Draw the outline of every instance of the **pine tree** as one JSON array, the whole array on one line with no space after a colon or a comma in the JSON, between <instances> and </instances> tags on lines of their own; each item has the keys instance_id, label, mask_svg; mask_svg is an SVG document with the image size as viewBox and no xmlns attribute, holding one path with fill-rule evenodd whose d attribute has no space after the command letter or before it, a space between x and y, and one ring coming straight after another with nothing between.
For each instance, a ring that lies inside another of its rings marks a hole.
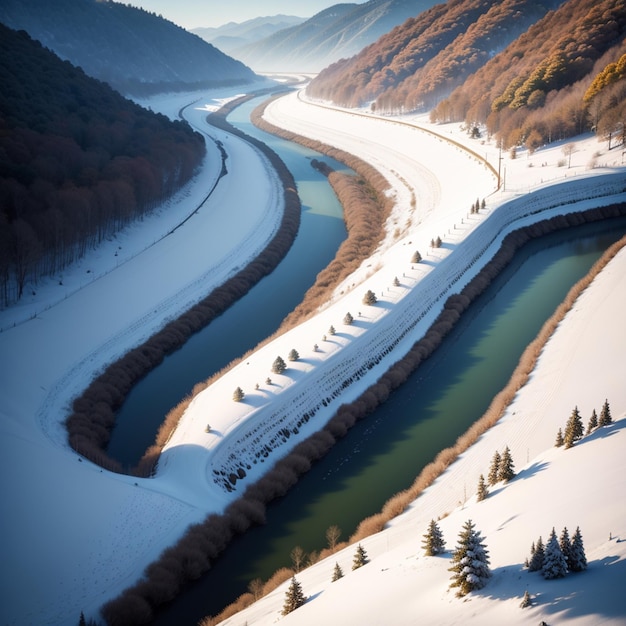
<instances>
[{"instance_id":1,"label":"pine tree","mask_svg":"<svg viewBox=\"0 0 626 626\"><path fill-rule=\"evenodd\" d=\"M285 601L283 606L282 615L286 615L295 610L304 604L306 600L300 584L294 576L293 576L289 587L286 593Z\"/></svg>"},{"instance_id":2,"label":"pine tree","mask_svg":"<svg viewBox=\"0 0 626 626\"><path fill-rule=\"evenodd\" d=\"M361 544L358 544L355 554L353 559L352 570L356 570L369 562L366 551Z\"/></svg>"},{"instance_id":3,"label":"pine tree","mask_svg":"<svg viewBox=\"0 0 626 626\"><path fill-rule=\"evenodd\" d=\"M393 286L398 287L400 286L400 282L397 276L395 276L393 282Z\"/></svg>"},{"instance_id":4,"label":"pine tree","mask_svg":"<svg viewBox=\"0 0 626 626\"><path fill-rule=\"evenodd\" d=\"M520 608L526 608L532 605L532 602L530 594L529 594L528 590L526 590L523 597L522 601L520 604Z\"/></svg>"},{"instance_id":5,"label":"pine tree","mask_svg":"<svg viewBox=\"0 0 626 626\"><path fill-rule=\"evenodd\" d=\"M331 336L336 334L336 331L333 325L332 325L329 327L328 334L331 335Z\"/></svg>"},{"instance_id":6,"label":"pine tree","mask_svg":"<svg viewBox=\"0 0 626 626\"><path fill-rule=\"evenodd\" d=\"M332 582L334 582L338 580L344 576L342 568L341 568L337 562L336 563L333 571Z\"/></svg>"},{"instance_id":7,"label":"pine tree","mask_svg":"<svg viewBox=\"0 0 626 626\"><path fill-rule=\"evenodd\" d=\"M419 263L422 259L420 252L416 250L413 254L411 258L411 263Z\"/></svg>"},{"instance_id":8,"label":"pine tree","mask_svg":"<svg viewBox=\"0 0 626 626\"><path fill-rule=\"evenodd\" d=\"M559 545L554 528L553 528L549 539L545 549L545 556L544 563L541 570L543 577L549 580L564 577L567 572L567 563L565 557L562 552Z\"/></svg>"},{"instance_id":9,"label":"pine tree","mask_svg":"<svg viewBox=\"0 0 626 626\"><path fill-rule=\"evenodd\" d=\"M85 621L84 613L81 611L79 619L79 626L86 626L86 619Z\"/></svg>"},{"instance_id":10,"label":"pine tree","mask_svg":"<svg viewBox=\"0 0 626 626\"><path fill-rule=\"evenodd\" d=\"M564 444L564 440L562 430L563 429L559 428L555 442L555 447L562 447Z\"/></svg>"},{"instance_id":11,"label":"pine tree","mask_svg":"<svg viewBox=\"0 0 626 626\"><path fill-rule=\"evenodd\" d=\"M233 393L233 401L238 402L242 401L245 396L245 395L241 387L237 387Z\"/></svg>"},{"instance_id":12,"label":"pine tree","mask_svg":"<svg viewBox=\"0 0 626 626\"><path fill-rule=\"evenodd\" d=\"M438 248L440 248L442 244L442 240L441 239L438 235L435 241L435 246Z\"/></svg>"},{"instance_id":13,"label":"pine tree","mask_svg":"<svg viewBox=\"0 0 626 626\"><path fill-rule=\"evenodd\" d=\"M480 533L470 519L464 525L459 535L458 543L452 558L452 567L448 570L453 572L450 587L458 587L457 596L461 597L476 589L483 588L491 574L488 553Z\"/></svg>"},{"instance_id":14,"label":"pine tree","mask_svg":"<svg viewBox=\"0 0 626 626\"><path fill-rule=\"evenodd\" d=\"M531 558L529 562L528 569L529 572L539 571L542 569L545 559L545 551L543 543L541 535L531 549Z\"/></svg>"},{"instance_id":15,"label":"pine tree","mask_svg":"<svg viewBox=\"0 0 626 626\"><path fill-rule=\"evenodd\" d=\"M477 494L477 501L481 501L485 500L488 496L489 492L487 488L483 474L480 474L478 483Z\"/></svg>"},{"instance_id":16,"label":"pine tree","mask_svg":"<svg viewBox=\"0 0 626 626\"><path fill-rule=\"evenodd\" d=\"M488 479L489 485L494 486L498 481L498 477L501 458L500 454L497 450L494 454L488 475Z\"/></svg>"},{"instance_id":17,"label":"pine tree","mask_svg":"<svg viewBox=\"0 0 626 626\"><path fill-rule=\"evenodd\" d=\"M568 531L567 527L564 527L560 536L559 541L559 546L564 557L565 557L568 568L569 569L571 558L571 542Z\"/></svg>"},{"instance_id":18,"label":"pine tree","mask_svg":"<svg viewBox=\"0 0 626 626\"><path fill-rule=\"evenodd\" d=\"M286 367L286 365L282 357L278 356L273 363L272 368L272 372L276 374L281 374L285 371Z\"/></svg>"},{"instance_id":19,"label":"pine tree","mask_svg":"<svg viewBox=\"0 0 626 626\"><path fill-rule=\"evenodd\" d=\"M606 426L612 424L613 421L611 416L610 411L608 400L605 399L605 402L601 410L598 425L598 427Z\"/></svg>"},{"instance_id":20,"label":"pine tree","mask_svg":"<svg viewBox=\"0 0 626 626\"><path fill-rule=\"evenodd\" d=\"M374 305L377 301L377 300L376 296L372 290L368 290L365 294L362 300L364 304L369 305Z\"/></svg>"},{"instance_id":21,"label":"pine tree","mask_svg":"<svg viewBox=\"0 0 626 626\"><path fill-rule=\"evenodd\" d=\"M348 312L344 317L343 321L345 325L352 325L354 320L354 319L350 312Z\"/></svg>"},{"instance_id":22,"label":"pine tree","mask_svg":"<svg viewBox=\"0 0 626 626\"><path fill-rule=\"evenodd\" d=\"M584 433L584 429L579 411L576 406L566 424L564 435L564 444L566 449L571 448L575 443L577 441L581 439Z\"/></svg>"},{"instance_id":23,"label":"pine tree","mask_svg":"<svg viewBox=\"0 0 626 626\"><path fill-rule=\"evenodd\" d=\"M288 359L291 361L297 361L299 358L299 354L296 349L291 349L288 355Z\"/></svg>"},{"instance_id":24,"label":"pine tree","mask_svg":"<svg viewBox=\"0 0 626 626\"><path fill-rule=\"evenodd\" d=\"M582 537L579 526L577 527L572 539L570 549L570 557L569 568L571 572L580 572L587 568L587 561L584 549Z\"/></svg>"},{"instance_id":25,"label":"pine tree","mask_svg":"<svg viewBox=\"0 0 626 626\"><path fill-rule=\"evenodd\" d=\"M588 423L585 435L588 435L595 430L598 426L598 420L597 415L595 409L593 409L593 410Z\"/></svg>"},{"instance_id":26,"label":"pine tree","mask_svg":"<svg viewBox=\"0 0 626 626\"><path fill-rule=\"evenodd\" d=\"M427 531L423 536L422 546L426 556L434 556L445 551L445 542L443 538L443 535L436 521L432 518Z\"/></svg>"},{"instance_id":27,"label":"pine tree","mask_svg":"<svg viewBox=\"0 0 626 626\"><path fill-rule=\"evenodd\" d=\"M498 481L502 481L507 482L515 477L515 473L514 466L509 447L507 445L501 457L498 470Z\"/></svg>"}]
</instances>

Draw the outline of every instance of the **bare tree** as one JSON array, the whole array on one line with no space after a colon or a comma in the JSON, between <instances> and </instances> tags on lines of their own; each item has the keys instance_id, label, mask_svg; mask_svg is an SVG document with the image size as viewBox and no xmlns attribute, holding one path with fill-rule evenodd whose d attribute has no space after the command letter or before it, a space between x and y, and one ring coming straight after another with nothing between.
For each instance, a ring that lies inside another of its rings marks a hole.
<instances>
[{"instance_id":1,"label":"bare tree","mask_svg":"<svg viewBox=\"0 0 626 626\"><path fill-rule=\"evenodd\" d=\"M297 546L291 551L290 556L293 564L293 568L296 573L300 572L304 564L306 556L305 552L302 547Z\"/></svg>"},{"instance_id":2,"label":"bare tree","mask_svg":"<svg viewBox=\"0 0 626 626\"><path fill-rule=\"evenodd\" d=\"M328 547L333 553L335 550L341 534L341 529L336 525L332 525L327 529L325 534L328 546Z\"/></svg>"}]
</instances>

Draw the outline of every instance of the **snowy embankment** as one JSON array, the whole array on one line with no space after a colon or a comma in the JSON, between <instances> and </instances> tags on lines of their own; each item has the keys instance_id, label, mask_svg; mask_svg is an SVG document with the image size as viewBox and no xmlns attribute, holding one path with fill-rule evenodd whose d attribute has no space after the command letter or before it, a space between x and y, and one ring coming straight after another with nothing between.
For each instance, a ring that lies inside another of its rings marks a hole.
<instances>
[{"instance_id":1,"label":"snowy embankment","mask_svg":"<svg viewBox=\"0 0 626 626\"><path fill-rule=\"evenodd\" d=\"M229 174L221 180L211 198L195 213L196 207L218 173L212 166L219 156L214 148L200 186L190 185L163 213L126 232L54 281L37 287L35 296L0 315L1 460L2 492L9 505L4 517L3 552L8 579L0 616L5 623L74 623L81 610L94 616L101 604L135 582L149 563L190 525L237 496L213 481L216 462L221 468L240 447L227 448L266 415L268 399L298 401L314 377L327 377L327 385L335 385L331 368L358 367L367 345L356 340L389 342L397 337L378 335L373 322L399 319L411 299L420 300L419 284L434 283L438 268L455 277L464 265L456 265L466 237L494 238L490 227L501 203L515 195L508 192L487 197L487 212L472 220L466 215L475 198L488 196L495 186L492 174L483 165L439 141L427 143L422 133L408 135L405 127L371 119L351 127L342 115L306 111L311 134L370 161L390 179L398 205L389 222L389 236L379 253L347 282L319 316L234 370L197 398L172 438L156 479L146 480L111 474L81 460L67 447L62 423L70 401L102 367L159 328L264 246L280 216L278 184L257 152L236 138L210 128L207 132L226 146ZM574 403L584 402L550 387L554 397L536 417L548 433L547 412L560 426ZM625 413L623 377L598 393L594 406L608 396L617 415ZM299 119L301 102L287 97L276 102L276 125ZM300 352L301 360L288 363L287 375L275 376L268 370L278 353L285 358L292 347ZM586 168L557 169L555 153L547 151L539 157L552 163L541 174L560 178ZM534 453L547 449L547 433L541 438L534 433L516 444ZM217 103L215 94L199 95L193 118L198 120ZM538 184L537 169L521 169L516 185L526 191ZM165 223L175 213L180 221L191 212L195 215L172 235L163 238L176 221ZM376 307L365 307L360 300L368 287L380 298ZM186 101L150 105L173 115ZM315 431L331 413L323 409L306 426ZM442 301L433 290L433 306L418 323L425 325ZM445 246L426 255L431 237L442 237ZM243 403L232 402L232 392L239 385L247 393ZM409 259L416 248L426 261L411 269ZM371 379L364 377L348 387L351 394L360 391ZM624 336L618 336L609 349L624 352ZM347 310L356 318L353 327L341 325ZM554 413L556 397L568 407L565 414ZM272 437L260 430L253 435L268 444ZM626 291L623 284L610 297L622 297ZM338 329L336 336L327 335L331 323ZM624 269L623 253L613 262ZM223 263L223 277L211 271ZM211 397L218 403L208 408L204 403ZM615 320L607 320L603 328L616 326ZM308 433L304 427L290 442ZM458 487L449 501L458 501ZM206 434L207 421L215 430ZM402 284L393 287L396 275Z\"/></svg>"}]
</instances>

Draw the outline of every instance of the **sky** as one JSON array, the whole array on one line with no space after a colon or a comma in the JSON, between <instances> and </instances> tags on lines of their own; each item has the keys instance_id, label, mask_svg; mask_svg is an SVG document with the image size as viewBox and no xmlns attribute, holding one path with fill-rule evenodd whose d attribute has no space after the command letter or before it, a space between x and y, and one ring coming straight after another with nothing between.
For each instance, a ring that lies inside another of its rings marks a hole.
<instances>
[{"instance_id":1,"label":"sky","mask_svg":"<svg viewBox=\"0 0 626 626\"><path fill-rule=\"evenodd\" d=\"M130 4L161 15L165 18L187 29L191 29L199 27L216 27L231 22L242 22L260 16L270 16L280 14L293 15L307 18L330 6L337 4L339 0L270 0L265 0L261 3L257 0L178 0L174 2L170 0L131 0ZM356 4L362 4L366 0L351 0Z\"/></svg>"}]
</instances>

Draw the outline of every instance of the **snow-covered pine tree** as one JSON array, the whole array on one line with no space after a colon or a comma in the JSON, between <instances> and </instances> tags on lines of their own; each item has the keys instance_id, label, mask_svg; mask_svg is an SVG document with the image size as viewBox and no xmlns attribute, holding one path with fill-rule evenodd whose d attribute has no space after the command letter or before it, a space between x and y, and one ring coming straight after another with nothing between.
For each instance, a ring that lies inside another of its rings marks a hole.
<instances>
[{"instance_id":1,"label":"snow-covered pine tree","mask_svg":"<svg viewBox=\"0 0 626 626\"><path fill-rule=\"evenodd\" d=\"M361 544L358 544L355 554L353 559L352 570L356 570L369 562L366 551Z\"/></svg>"},{"instance_id":2,"label":"snow-covered pine tree","mask_svg":"<svg viewBox=\"0 0 626 626\"><path fill-rule=\"evenodd\" d=\"M426 556L434 556L445 551L445 542L441 531L438 525L433 518L430 523L427 531L423 536L422 546Z\"/></svg>"},{"instance_id":3,"label":"snow-covered pine tree","mask_svg":"<svg viewBox=\"0 0 626 626\"><path fill-rule=\"evenodd\" d=\"M477 501L483 501L488 497L489 493L488 488L487 488L483 474L480 474L478 483L477 492Z\"/></svg>"},{"instance_id":4,"label":"snow-covered pine tree","mask_svg":"<svg viewBox=\"0 0 626 626\"><path fill-rule=\"evenodd\" d=\"M301 585L293 575L289 588L286 593L285 601L283 606L282 615L286 615L300 607L305 603L306 599L303 593Z\"/></svg>"},{"instance_id":5,"label":"snow-covered pine tree","mask_svg":"<svg viewBox=\"0 0 626 626\"><path fill-rule=\"evenodd\" d=\"M343 571L337 561L336 563L333 571L332 582L334 582L338 580L344 576Z\"/></svg>"},{"instance_id":6,"label":"snow-covered pine tree","mask_svg":"<svg viewBox=\"0 0 626 626\"><path fill-rule=\"evenodd\" d=\"M488 481L491 486L495 485L498 481L498 477L501 458L499 451L495 451L491 464L488 475Z\"/></svg>"},{"instance_id":7,"label":"snow-covered pine tree","mask_svg":"<svg viewBox=\"0 0 626 626\"><path fill-rule=\"evenodd\" d=\"M597 410L593 409L587 427L585 435L588 435L595 430L598 426L598 420L597 416L596 411Z\"/></svg>"},{"instance_id":8,"label":"snow-covered pine tree","mask_svg":"<svg viewBox=\"0 0 626 626\"><path fill-rule=\"evenodd\" d=\"M241 402L245 396L245 394L241 388L242 387L238 387L234 390L233 395L233 400L236 402Z\"/></svg>"},{"instance_id":9,"label":"snow-covered pine tree","mask_svg":"<svg viewBox=\"0 0 626 626\"><path fill-rule=\"evenodd\" d=\"M281 356L277 356L272 365L272 372L276 374L281 374L285 371L286 367L286 365L282 357Z\"/></svg>"},{"instance_id":10,"label":"snow-covered pine tree","mask_svg":"<svg viewBox=\"0 0 626 626\"><path fill-rule=\"evenodd\" d=\"M507 482L511 480L515 477L515 473L514 466L509 447L507 445L502 454L500 461L498 472L498 481L502 481Z\"/></svg>"},{"instance_id":11,"label":"snow-covered pine tree","mask_svg":"<svg viewBox=\"0 0 626 626\"><path fill-rule=\"evenodd\" d=\"M529 572L539 571L542 569L545 559L545 551L543 542L541 536L537 540L536 544L534 543L531 549L531 556L528 567Z\"/></svg>"},{"instance_id":12,"label":"snow-covered pine tree","mask_svg":"<svg viewBox=\"0 0 626 626\"><path fill-rule=\"evenodd\" d=\"M566 449L571 448L577 441L581 439L584 433L584 429L579 411L576 405L567 422L564 433L564 445Z\"/></svg>"},{"instance_id":13,"label":"snow-covered pine tree","mask_svg":"<svg viewBox=\"0 0 626 626\"><path fill-rule=\"evenodd\" d=\"M584 549L582 537L579 526L577 527L572 539L570 549L570 557L569 568L571 572L580 572L587 568L587 561Z\"/></svg>"},{"instance_id":14,"label":"snow-covered pine tree","mask_svg":"<svg viewBox=\"0 0 626 626\"><path fill-rule=\"evenodd\" d=\"M481 535L470 519L464 525L459 535L458 543L452 557L452 567L448 569L452 574L450 587L458 587L457 596L461 597L476 589L484 587L491 574L489 566L489 556Z\"/></svg>"},{"instance_id":15,"label":"snow-covered pine tree","mask_svg":"<svg viewBox=\"0 0 626 626\"><path fill-rule=\"evenodd\" d=\"M291 361L296 361L300 359L299 354L297 350L295 349L291 349L288 355L288 359Z\"/></svg>"},{"instance_id":16,"label":"snow-covered pine tree","mask_svg":"<svg viewBox=\"0 0 626 626\"><path fill-rule=\"evenodd\" d=\"M553 528L545 549L545 556L544 563L541 570L543 577L549 580L564 577L567 573L567 562L560 548L554 528Z\"/></svg>"},{"instance_id":17,"label":"snow-covered pine tree","mask_svg":"<svg viewBox=\"0 0 626 626\"><path fill-rule=\"evenodd\" d=\"M613 421L610 412L609 402L605 398L605 402L601 410L599 419L598 423L598 427L610 425Z\"/></svg>"},{"instance_id":18,"label":"snow-covered pine tree","mask_svg":"<svg viewBox=\"0 0 626 626\"><path fill-rule=\"evenodd\" d=\"M520 608L526 608L532 605L532 602L530 594L529 594L528 590L526 590L523 597L522 601L520 604Z\"/></svg>"},{"instance_id":19,"label":"snow-covered pine tree","mask_svg":"<svg viewBox=\"0 0 626 626\"><path fill-rule=\"evenodd\" d=\"M569 570L570 564L571 542L568 531L567 527L564 527L560 536L559 541L559 546L566 560L568 568Z\"/></svg>"},{"instance_id":20,"label":"snow-covered pine tree","mask_svg":"<svg viewBox=\"0 0 626 626\"><path fill-rule=\"evenodd\" d=\"M564 443L563 433L561 428L559 428L557 434L555 442L555 447L561 447L565 444Z\"/></svg>"}]
</instances>

